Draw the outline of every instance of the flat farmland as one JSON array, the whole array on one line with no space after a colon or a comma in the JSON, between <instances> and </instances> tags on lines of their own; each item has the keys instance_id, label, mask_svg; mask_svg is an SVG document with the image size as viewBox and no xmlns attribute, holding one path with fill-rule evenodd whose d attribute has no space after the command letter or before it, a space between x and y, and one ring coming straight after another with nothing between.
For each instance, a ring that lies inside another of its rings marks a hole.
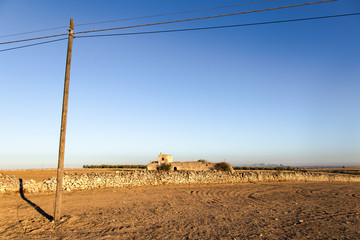
<instances>
[{"instance_id":1,"label":"flat farmland","mask_svg":"<svg viewBox=\"0 0 360 240\"><path fill-rule=\"evenodd\" d=\"M109 188L86 191L63 192L63 216L61 221L57 226L44 216L53 214L54 193L46 193L26 194L22 197L18 194L1 195L0 216L0 238L9 239L360 239L360 183L334 183L330 182L314 183L309 182L305 183L283 182L279 183L205 184L170 185L124 188Z\"/></svg>"}]
</instances>

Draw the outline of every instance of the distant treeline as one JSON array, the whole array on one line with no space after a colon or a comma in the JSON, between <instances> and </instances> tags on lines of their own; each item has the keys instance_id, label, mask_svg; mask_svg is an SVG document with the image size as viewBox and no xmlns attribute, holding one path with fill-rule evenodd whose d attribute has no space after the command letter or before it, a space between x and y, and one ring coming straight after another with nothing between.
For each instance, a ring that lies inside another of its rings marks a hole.
<instances>
[{"instance_id":1,"label":"distant treeline","mask_svg":"<svg viewBox=\"0 0 360 240\"><path fill-rule=\"evenodd\" d=\"M100 165L83 165L83 168L120 168L120 169L124 168L139 169L146 169L147 165L109 165L104 164Z\"/></svg>"},{"instance_id":2,"label":"distant treeline","mask_svg":"<svg viewBox=\"0 0 360 240\"><path fill-rule=\"evenodd\" d=\"M234 170L276 170L280 171L293 170L298 170L298 169L290 167L233 167Z\"/></svg>"},{"instance_id":3,"label":"distant treeline","mask_svg":"<svg viewBox=\"0 0 360 240\"><path fill-rule=\"evenodd\" d=\"M347 174L360 175L360 171L354 170L319 170L322 172L334 173Z\"/></svg>"},{"instance_id":4,"label":"distant treeline","mask_svg":"<svg viewBox=\"0 0 360 240\"><path fill-rule=\"evenodd\" d=\"M269 170L288 171L292 171L311 172L323 172L332 173L345 174L360 175L360 171L356 170L320 170L304 169L288 167L233 167L234 170Z\"/></svg>"}]
</instances>

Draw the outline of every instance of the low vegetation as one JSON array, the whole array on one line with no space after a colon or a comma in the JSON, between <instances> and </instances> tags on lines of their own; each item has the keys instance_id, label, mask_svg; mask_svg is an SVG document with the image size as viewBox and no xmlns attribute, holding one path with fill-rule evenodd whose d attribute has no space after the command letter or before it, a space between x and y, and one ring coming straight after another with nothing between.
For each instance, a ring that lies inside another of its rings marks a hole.
<instances>
[{"instance_id":1,"label":"low vegetation","mask_svg":"<svg viewBox=\"0 0 360 240\"><path fill-rule=\"evenodd\" d=\"M304 169L289 167L290 166L286 167L233 167L235 171L236 170L267 170L286 171L291 171L310 172L321 172L330 173L343 174L360 175L360 171L356 170L327 170L315 169L317 170L311 169Z\"/></svg>"},{"instance_id":2,"label":"low vegetation","mask_svg":"<svg viewBox=\"0 0 360 240\"><path fill-rule=\"evenodd\" d=\"M288 170L294 171L292 170L297 170L297 169L290 167L234 167L234 170L271 170L286 171L290 171Z\"/></svg>"},{"instance_id":3,"label":"low vegetation","mask_svg":"<svg viewBox=\"0 0 360 240\"><path fill-rule=\"evenodd\" d=\"M157 170L162 171L170 171L172 167L172 165L171 164L163 163L161 165L157 167Z\"/></svg>"},{"instance_id":4,"label":"low vegetation","mask_svg":"<svg viewBox=\"0 0 360 240\"><path fill-rule=\"evenodd\" d=\"M341 174L345 174L360 175L360 171L356 170L316 170L319 172L335 173Z\"/></svg>"},{"instance_id":5,"label":"low vegetation","mask_svg":"<svg viewBox=\"0 0 360 240\"><path fill-rule=\"evenodd\" d=\"M214 165L214 169L220 171L225 171L232 172L234 170L230 164L225 162L219 162L221 163L217 163Z\"/></svg>"},{"instance_id":6,"label":"low vegetation","mask_svg":"<svg viewBox=\"0 0 360 240\"><path fill-rule=\"evenodd\" d=\"M207 163L208 161L203 159L199 159L197 162Z\"/></svg>"},{"instance_id":7,"label":"low vegetation","mask_svg":"<svg viewBox=\"0 0 360 240\"><path fill-rule=\"evenodd\" d=\"M122 169L126 168L135 169L146 169L147 166L145 165L109 165L103 164L101 165L83 165L83 168L115 168Z\"/></svg>"}]
</instances>

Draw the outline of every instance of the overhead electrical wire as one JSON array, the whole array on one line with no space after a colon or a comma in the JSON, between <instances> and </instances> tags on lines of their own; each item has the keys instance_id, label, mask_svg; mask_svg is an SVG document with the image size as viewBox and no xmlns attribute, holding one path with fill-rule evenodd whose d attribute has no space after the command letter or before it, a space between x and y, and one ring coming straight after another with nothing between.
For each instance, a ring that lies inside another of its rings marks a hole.
<instances>
[{"instance_id":1,"label":"overhead electrical wire","mask_svg":"<svg viewBox=\"0 0 360 240\"><path fill-rule=\"evenodd\" d=\"M1 35L0 38L8 37L13 36L23 35L28 34L41 32L53 30L66 28L69 26L63 26L59 27L56 27L44 29L38 30L30 31L19 33L10 34L6 35Z\"/></svg>"},{"instance_id":2,"label":"overhead electrical wire","mask_svg":"<svg viewBox=\"0 0 360 240\"><path fill-rule=\"evenodd\" d=\"M356 13L342 14L337 15L333 15L314 17L294 19L280 20L276 21L260 22L254 23L238 24L234 25L216 26L205 27L185 29L181 29L165 30L159 31L139 32L129 33L109 34L95 35L79 36L76 38L84 38L99 37L118 36L131 35L154 34L159 33L178 32L198 30L216 29L236 27L241 27L261 25L272 24L291 22L305 21L322 19L333 18L344 17L351 16L360 15L360 12ZM64 40L68 38L60 38L62 39L51 40L49 41L32 44L16 47L0 50L0 52L2 52L27 47L54 42Z\"/></svg>"},{"instance_id":3,"label":"overhead electrical wire","mask_svg":"<svg viewBox=\"0 0 360 240\"><path fill-rule=\"evenodd\" d=\"M60 41L69 39L66 37L67 38L63 38L52 40L42 42L31 44L15 47L5 49L1 49L0 52L2 52L18 49L23 48L30 47L38 45L46 44Z\"/></svg>"},{"instance_id":4,"label":"overhead electrical wire","mask_svg":"<svg viewBox=\"0 0 360 240\"><path fill-rule=\"evenodd\" d=\"M275 10L279 9L283 9L292 7L296 7L310 5L314 4L332 2L337 0L323 0L321 1L311 2L299 4L283 6L270 8L247 11L232 13L216 15L201 17L185 19L176 20L163 22L152 23L136 25L119 27L114 28L100 29L75 32L72 34L85 34L95 32L105 31L116 30L134 28L140 27L151 26L166 24L183 22L199 20L206 19L222 17L244 14L259 12ZM27 41L38 40L42 39L55 37L68 35L68 33L63 33L65 34L59 34L55 35L45 36L34 38L26 39L11 41L4 42L0 42L0 45L6 44L23 42Z\"/></svg>"},{"instance_id":5,"label":"overhead electrical wire","mask_svg":"<svg viewBox=\"0 0 360 240\"><path fill-rule=\"evenodd\" d=\"M150 18L166 16L182 14L197 12L212 10L228 8L241 6L254 4L261 3L271 2L277 0L265 0L261 1L251 2L246 3L238 4L223 6L209 8L192 10L182 11L170 13L158 14L140 17L127 18L114 20L103 21L88 23L79 24L75 24L75 26L81 26L90 25L107 23L125 21L134 20Z\"/></svg>"},{"instance_id":6,"label":"overhead electrical wire","mask_svg":"<svg viewBox=\"0 0 360 240\"><path fill-rule=\"evenodd\" d=\"M254 4L261 3L271 2L277 0L264 0L260 1L252 2L238 4L223 6L208 8L191 10L183 11L168 13L151 15L147 16L128 18L117 19L104 21L85 23L75 24L75 26L83 26L99 24L104 24L106 23L117 22L135 20L150 18L166 16L183 14L197 12L213 10L220 9L236 7L241 6ZM57 27L49 28L37 30L11 34L5 35L1 35L0 38L22 35L47 31L61 29L67 28L69 26L61 26Z\"/></svg>"},{"instance_id":7,"label":"overhead electrical wire","mask_svg":"<svg viewBox=\"0 0 360 240\"><path fill-rule=\"evenodd\" d=\"M323 0L321 1L311 2L299 4L283 6L270 8L262 9L247 11L232 13L216 15L201 17L185 19L177 20L162 22L154 23L142 24L130 26L119 27L103 29L91 30L86 31L74 32L74 34L83 34L87 33L105 31L116 30L132 28L150 26L166 24L172 23L176 23L190 21L206 19L215 18L221 17L238 15L243 14L259 12L288 8L292 7L296 7L310 5L314 4L332 2L337 0Z\"/></svg>"},{"instance_id":8,"label":"overhead electrical wire","mask_svg":"<svg viewBox=\"0 0 360 240\"><path fill-rule=\"evenodd\" d=\"M304 21L322 19L331 18L344 17L349 16L360 15L360 12L358 13L342 14L338 15L334 15L315 17L292 19L273 21L263 22L249 23L232 25L216 26L202 27L196 28L180 29L162 30L156 31L138 32L128 33L108 34L90 35L80 36L76 37L79 38L83 38L100 37L115 36L136 35L149 34L164 33L173 32L194 31L198 30L217 29L225 28L238 27L252 26L259 25L273 24L280 23L293 22Z\"/></svg>"},{"instance_id":9,"label":"overhead electrical wire","mask_svg":"<svg viewBox=\"0 0 360 240\"><path fill-rule=\"evenodd\" d=\"M33 38L18 40L11 41L5 42L0 42L0 45L14 43L16 43L28 41L38 40L47 38L51 38L56 37L68 35L70 33L65 33L63 34L59 34L55 35L45 36Z\"/></svg>"}]
</instances>

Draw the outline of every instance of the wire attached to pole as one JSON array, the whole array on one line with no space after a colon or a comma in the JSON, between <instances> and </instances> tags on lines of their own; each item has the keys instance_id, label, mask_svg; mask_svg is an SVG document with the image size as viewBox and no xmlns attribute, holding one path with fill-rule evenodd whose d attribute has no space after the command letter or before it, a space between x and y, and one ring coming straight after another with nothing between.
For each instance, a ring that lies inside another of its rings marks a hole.
<instances>
[{"instance_id":1,"label":"wire attached to pole","mask_svg":"<svg viewBox=\"0 0 360 240\"><path fill-rule=\"evenodd\" d=\"M346 14L334 15L315 17L292 19L273 21L264 22L250 23L231 25L217 26L201 27L197 28L179 29L161 30L157 31L137 32L129 33L107 34L89 35L81 36L76 37L78 38L86 38L99 37L118 36L135 35L150 34L163 33L176 32L193 31L198 30L219 29L224 28L241 27L250 26L261 25L272 24L281 23L292 22L305 21L330 18L342 17L360 15L360 11L359 13L352 13Z\"/></svg>"},{"instance_id":2,"label":"wire attached to pole","mask_svg":"<svg viewBox=\"0 0 360 240\"><path fill-rule=\"evenodd\" d=\"M104 24L108 23L126 21L142 19L158 17L166 16L183 14L196 12L212 10L228 8L237 7L247 5L276 1L278 0L262 0L264 1L251 2L238 4L223 6L209 8L190 10L177 12L158 14L146 16L127 18L118 19L110 20L96 22L84 23L76 24L73 26L83 26L99 24ZM5 35L1 35L0 38L29 34L41 32L67 28L69 26L61 26L57 27L43 29L24 32Z\"/></svg>"},{"instance_id":3,"label":"wire attached to pole","mask_svg":"<svg viewBox=\"0 0 360 240\"><path fill-rule=\"evenodd\" d=\"M262 9L247 11L233 13L216 15L201 17L185 19L171 21L152 23L135 25L131 26L118 27L112 28L102 29L83 31L73 33L75 34L83 34L87 33L104 31L117 30L124 29L141 27L150 26L160 25L172 23L177 23L190 21L206 19L222 17L231 16L250 13L260 12L287 8L303 6L322 3L332 2L338 0L323 0L321 1L311 2L299 4L283 6L270 8Z\"/></svg>"},{"instance_id":4,"label":"wire attached to pole","mask_svg":"<svg viewBox=\"0 0 360 240\"><path fill-rule=\"evenodd\" d=\"M74 36L76 34L85 34L93 32L107 31L133 28L151 26L167 24L173 23L177 23L190 21L206 19L222 17L231 16L250 13L260 12L281 9L310 5L314 4L332 2L338 0L323 0L321 1L311 2L299 4L283 6L263 9L254 10L248 11L238 12L226 14L215 15L202 17L183 19L171 21L152 23L136 25L119 27L103 29L91 30L76 32L74 32ZM56 37L68 35L68 33L63 33L65 34L59 34L55 35L45 36L33 38L17 40L4 42L0 42L0 45L30 41Z\"/></svg>"},{"instance_id":5,"label":"wire attached to pole","mask_svg":"<svg viewBox=\"0 0 360 240\"><path fill-rule=\"evenodd\" d=\"M68 39L66 38L62 38L58 39L47 41L42 42L38 43L31 44L15 47L4 49L0 50L0 52L3 52L13 50L29 47L45 44L56 42Z\"/></svg>"}]
</instances>

